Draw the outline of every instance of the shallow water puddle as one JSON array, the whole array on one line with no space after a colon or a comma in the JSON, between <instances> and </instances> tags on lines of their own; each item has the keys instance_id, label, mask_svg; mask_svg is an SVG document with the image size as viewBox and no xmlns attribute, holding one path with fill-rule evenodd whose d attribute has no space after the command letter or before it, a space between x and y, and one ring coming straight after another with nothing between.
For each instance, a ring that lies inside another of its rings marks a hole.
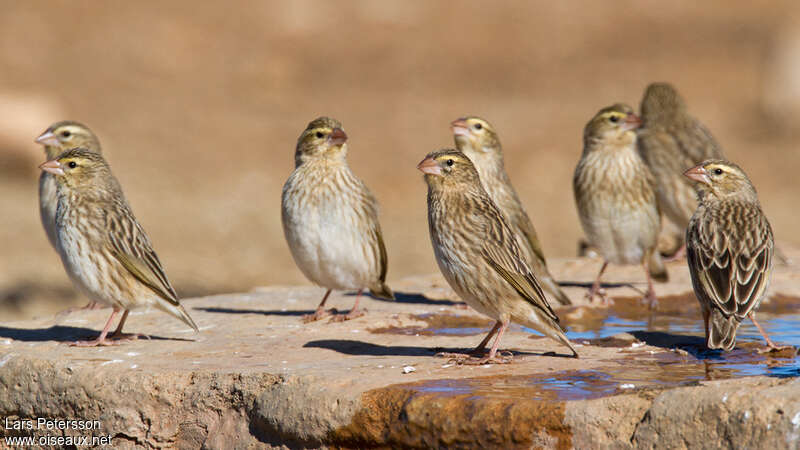
<instances>
[{"instance_id":1,"label":"shallow water puddle","mask_svg":"<svg viewBox=\"0 0 800 450\"><path fill-rule=\"evenodd\" d=\"M666 388L690 385L703 381L758 375L778 377L800 377L798 358L790 351L779 354L762 354L757 351L763 346L763 339L750 321L744 322L739 330L736 348L731 353L705 349L699 304L692 293L661 298L658 311L652 312L635 297L617 297L610 308L577 307L558 311L570 339L576 343L620 348L620 358L610 361L598 370L566 371L525 376L503 376L425 381L408 386L421 393L500 398L527 398L555 400L589 399L648 388ZM800 346L800 298L777 294L759 308L758 320L778 345ZM390 327L371 330L372 332L414 335L476 335L488 332L492 321L469 316L449 314L424 314L413 317L426 325L411 327ZM637 350L643 343L663 349L653 352Z\"/></svg>"}]
</instances>

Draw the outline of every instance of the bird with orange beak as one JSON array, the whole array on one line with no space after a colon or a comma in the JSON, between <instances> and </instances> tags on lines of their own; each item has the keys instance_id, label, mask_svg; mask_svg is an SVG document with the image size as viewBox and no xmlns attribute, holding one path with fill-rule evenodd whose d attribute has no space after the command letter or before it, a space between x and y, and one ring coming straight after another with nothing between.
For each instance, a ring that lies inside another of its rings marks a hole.
<instances>
[{"instance_id":1,"label":"bird with orange beak","mask_svg":"<svg viewBox=\"0 0 800 450\"><path fill-rule=\"evenodd\" d=\"M512 229L519 240L518 244L526 261L536 274L544 290L561 305L573 304L549 272L543 250L533 224L521 202L505 170L503 152L499 137L493 126L487 121L478 117L472 116L458 119L451 123L456 148L463 153L471 160L478 172L482 184L484 188L501 211L508 224Z\"/></svg>"},{"instance_id":2,"label":"bird with orange beak","mask_svg":"<svg viewBox=\"0 0 800 450\"><path fill-rule=\"evenodd\" d=\"M685 171L684 175L698 185L698 206L690 220L686 235L687 260L695 293L702 310L707 346L712 349L732 350L735 346L737 329L743 320L749 317L762 335L769 350L779 350L756 320L755 313L767 290L773 265L774 241L771 227L761 208L755 188L743 170L735 164L721 160L707 160L701 164Z\"/></svg>"},{"instance_id":3,"label":"bird with orange beak","mask_svg":"<svg viewBox=\"0 0 800 450\"><path fill-rule=\"evenodd\" d=\"M524 258L513 230L482 185L477 171L469 158L459 151L447 149L431 153L416 167L423 172L428 188L427 204L430 236L437 263L444 277L456 293L472 308L496 321L491 331L472 353L475 363L495 363L510 362L510 357L498 357L499 343L511 321L527 326L553 339L569 348L573 356L577 357L577 353L560 326L558 317L549 305L535 274ZM484 356L484 348L496 333L495 339L488 354ZM460 358L467 355L453 355Z\"/></svg>"},{"instance_id":4,"label":"bird with orange beak","mask_svg":"<svg viewBox=\"0 0 800 450\"><path fill-rule=\"evenodd\" d=\"M321 117L309 123L298 139L295 152L295 168L284 185L282 193L282 221L285 237L296 265L310 281L327 289L316 311L303 319L311 322L332 314L324 309L328 297L333 289L358 291L353 308L346 315L337 315L333 320L349 320L365 314L358 306L361 294L366 288L375 296L394 300L394 296L386 281L388 262L378 217L378 203L364 183L352 173L347 163L348 137L339 122L332 118Z\"/></svg>"}]
</instances>

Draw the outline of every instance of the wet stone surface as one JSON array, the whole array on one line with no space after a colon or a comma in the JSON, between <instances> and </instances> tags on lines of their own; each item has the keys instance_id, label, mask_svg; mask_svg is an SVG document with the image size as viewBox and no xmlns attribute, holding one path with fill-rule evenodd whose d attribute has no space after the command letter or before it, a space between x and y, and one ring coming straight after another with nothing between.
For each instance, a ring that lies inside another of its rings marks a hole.
<instances>
[{"instance_id":1,"label":"wet stone surface","mask_svg":"<svg viewBox=\"0 0 800 450\"><path fill-rule=\"evenodd\" d=\"M508 329L500 347L514 357L510 364L467 366L436 356L438 352L464 353L478 344L493 322L463 306L438 276L417 277L391 283L399 299L395 303L365 297L366 316L339 323L327 319L305 324L301 318L314 310L324 291L318 288L270 287L246 293L185 300L185 306L202 330L199 334L188 333L180 323L156 311L131 313L126 330L152 337L107 348L73 348L65 343L97 333L110 310L84 311L64 316L0 324L0 417L73 417L100 420L118 447L228 446L456 447L555 448L658 446L679 425L687 446L703 446L711 432L744 438L745 445L787 446L800 422L800 390L797 356L792 352L762 354L762 340L750 322L742 325L734 352L707 351L703 344L699 305L688 290L688 274L683 265L670 265L671 283L658 286L660 309L651 312L637 297L639 270L610 268L612 306L603 309L583 303L584 287L566 288L577 305L556 309L581 357L566 359L564 347L516 324ZM768 301L760 308L758 318L777 343L800 346L800 318L794 268L777 269ZM591 280L598 265L594 260L553 260L553 273L568 273L571 280ZM328 300L331 307L344 311L353 304L353 294L336 292Z\"/></svg>"}]
</instances>

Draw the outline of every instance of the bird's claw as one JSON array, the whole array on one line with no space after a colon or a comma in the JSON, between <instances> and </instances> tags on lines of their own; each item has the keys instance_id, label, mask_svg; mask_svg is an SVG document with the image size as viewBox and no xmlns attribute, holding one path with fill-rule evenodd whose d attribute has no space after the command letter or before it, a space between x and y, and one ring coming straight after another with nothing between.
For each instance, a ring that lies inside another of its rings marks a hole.
<instances>
[{"instance_id":1,"label":"bird's claw","mask_svg":"<svg viewBox=\"0 0 800 450\"><path fill-rule=\"evenodd\" d=\"M606 290L601 288L596 289L592 288L585 296L589 303L593 305L608 307L613 305L614 301L607 294ZM595 302L595 297L599 298L599 302Z\"/></svg>"},{"instance_id":2,"label":"bird's claw","mask_svg":"<svg viewBox=\"0 0 800 450\"><path fill-rule=\"evenodd\" d=\"M320 320L326 317L337 314L337 310L334 308L326 310L319 308L312 314L304 315L301 319L303 323L308 323Z\"/></svg>"},{"instance_id":3,"label":"bird's claw","mask_svg":"<svg viewBox=\"0 0 800 450\"><path fill-rule=\"evenodd\" d=\"M472 352L464 354L460 353L455 353L441 352L434 355L437 357L447 358L449 364L464 365L474 365L497 364L510 364L513 360L513 354L509 351L498 351L493 357L481 357Z\"/></svg>"},{"instance_id":4,"label":"bird's claw","mask_svg":"<svg viewBox=\"0 0 800 450\"><path fill-rule=\"evenodd\" d=\"M778 356L793 357L797 355L797 349L793 346L766 346L768 347L761 348L756 351L760 354L768 354L772 356ZM786 353L786 355L783 354Z\"/></svg>"},{"instance_id":5,"label":"bird's claw","mask_svg":"<svg viewBox=\"0 0 800 450\"><path fill-rule=\"evenodd\" d=\"M366 309L359 309L357 310L352 310L346 314L334 315L330 320L330 322L341 322L354 319L366 315Z\"/></svg>"}]
</instances>

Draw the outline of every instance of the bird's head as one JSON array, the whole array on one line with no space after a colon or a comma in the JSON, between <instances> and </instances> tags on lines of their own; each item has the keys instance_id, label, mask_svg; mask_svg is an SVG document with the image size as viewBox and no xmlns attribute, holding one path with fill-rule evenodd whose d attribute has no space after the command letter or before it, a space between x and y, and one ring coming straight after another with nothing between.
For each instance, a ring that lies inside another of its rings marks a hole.
<instances>
[{"instance_id":1,"label":"bird's head","mask_svg":"<svg viewBox=\"0 0 800 450\"><path fill-rule=\"evenodd\" d=\"M334 119L327 117L320 117L309 123L298 139L296 149L295 158L297 167L306 161L318 158L333 158L346 156L347 136L342 128L341 123Z\"/></svg>"},{"instance_id":2,"label":"bird's head","mask_svg":"<svg viewBox=\"0 0 800 450\"><path fill-rule=\"evenodd\" d=\"M593 143L599 142L605 144L629 145L635 142L635 131L642 123L640 118L636 115L631 107L625 104L619 103L602 109L586 124L584 131L584 143L587 148Z\"/></svg>"},{"instance_id":3,"label":"bird's head","mask_svg":"<svg viewBox=\"0 0 800 450\"><path fill-rule=\"evenodd\" d=\"M90 129L83 124L73 121L61 121L53 124L34 140L37 143L43 145L48 153L48 158L52 159L64 151L70 149L79 147L96 152L100 152L100 147L98 139Z\"/></svg>"},{"instance_id":4,"label":"bird's head","mask_svg":"<svg viewBox=\"0 0 800 450\"><path fill-rule=\"evenodd\" d=\"M40 169L54 175L58 184L67 188L80 191L106 187L113 177L107 163L101 155L97 153L84 148L76 148L65 151L55 158L40 165Z\"/></svg>"},{"instance_id":5,"label":"bird's head","mask_svg":"<svg viewBox=\"0 0 800 450\"><path fill-rule=\"evenodd\" d=\"M462 152L452 149L445 149L429 153L416 167L425 174L425 179L429 186L433 187L442 186L454 186L459 185L466 186L475 185L480 186L480 181L478 173L470 159Z\"/></svg>"},{"instance_id":6,"label":"bird's head","mask_svg":"<svg viewBox=\"0 0 800 450\"><path fill-rule=\"evenodd\" d=\"M682 112L685 108L685 103L677 91L671 84L664 82L651 83L646 89L640 107L641 114L648 122L652 119L663 120L667 120L674 117Z\"/></svg>"},{"instance_id":7,"label":"bird's head","mask_svg":"<svg viewBox=\"0 0 800 450\"><path fill-rule=\"evenodd\" d=\"M728 161L718 160L708 160L700 164L685 171L684 175L694 181L700 183L700 188L704 195L707 193L719 199L735 197L739 197L744 200L757 201L757 194L750 180L742 169L737 165Z\"/></svg>"},{"instance_id":8,"label":"bird's head","mask_svg":"<svg viewBox=\"0 0 800 450\"><path fill-rule=\"evenodd\" d=\"M451 123L451 127L457 149L468 154L492 153L499 153L501 147L498 135L490 123L484 119L474 116L459 118Z\"/></svg>"}]
</instances>

